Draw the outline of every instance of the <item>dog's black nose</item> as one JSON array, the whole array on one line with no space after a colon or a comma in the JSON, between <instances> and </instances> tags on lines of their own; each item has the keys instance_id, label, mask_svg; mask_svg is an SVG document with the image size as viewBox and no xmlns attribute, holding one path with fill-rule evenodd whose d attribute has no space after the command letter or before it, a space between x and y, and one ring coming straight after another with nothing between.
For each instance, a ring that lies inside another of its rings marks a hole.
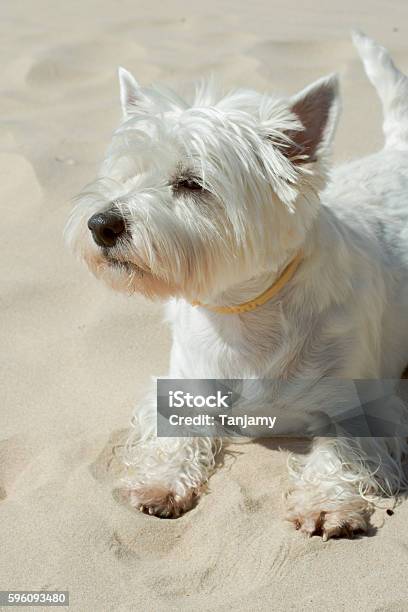
<instances>
[{"instance_id":1,"label":"dog's black nose","mask_svg":"<svg viewBox=\"0 0 408 612\"><path fill-rule=\"evenodd\" d=\"M93 239L98 246L105 247L111 247L115 245L120 235L124 233L125 229L125 224L123 218L119 213L111 210L95 214L88 220L88 227L92 233Z\"/></svg>"}]
</instances>

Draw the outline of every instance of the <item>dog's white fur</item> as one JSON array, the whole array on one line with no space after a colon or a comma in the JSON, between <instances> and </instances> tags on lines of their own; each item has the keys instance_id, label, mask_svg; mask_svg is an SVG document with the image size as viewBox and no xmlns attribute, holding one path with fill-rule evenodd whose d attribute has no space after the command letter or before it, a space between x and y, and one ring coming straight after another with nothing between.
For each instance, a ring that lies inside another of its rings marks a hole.
<instances>
[{"instance_id":1,"label":"dog's white fur","mask_svg":"<svg viewBox=\"0 0 408 612\"><path fill-rule=\"evenodd\" d=\"M277 99L244 89L220 97L209 84L198 87L192 103L165 89L140 87L126 70L120 69L121 98L124 120L114 136L98 180L82 193L67 228L68 239L98 277L117 289L165 299L173 336L169 377L174 378L252 378L315 379L398 378L408 362L408 79L396 69L386 50L358 32L353 36L368 75L383 101L385 145L382 151L329 172L327 162L339 110L337 77L324 78L289 100ZM372 498L379 493L394 494L407 486L402 463L408 446L403 438L316 439L310 454L290 460L292 491L287 495L288 515L298 528L310 534L318 531L326 538L367 528ZM135 470L129 484L133 503L161 516L176 516L191 507L213 469L216 445L210 438L157 438L154 389L135 413L128 457ZM230 315L220 314L189 304L194 299L213 304L236 305L256 296L268 287L301 248L305 256L294 277L277 296L251 313ZM114 205L122 214L131 237L106 251L95 245L85 223L89 217ZM280 408L306 414L317 405L338 399L323 396L318 384L303 394L294 392ZM408 417L404 403L394 403L395 419L406 422ZM203 191L189 189L191 176L203 186Z\"/></svg>"}]
</instances>

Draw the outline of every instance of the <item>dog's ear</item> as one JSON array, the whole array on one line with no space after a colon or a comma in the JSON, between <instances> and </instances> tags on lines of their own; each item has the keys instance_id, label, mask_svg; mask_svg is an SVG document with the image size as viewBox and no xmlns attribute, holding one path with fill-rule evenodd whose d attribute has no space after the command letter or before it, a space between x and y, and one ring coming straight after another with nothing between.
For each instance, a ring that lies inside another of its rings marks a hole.
<instances>
[{"instance_id":1,"label":"dog's ear","mask_svg":"<svg viewBox=\"0 0 408 612\"><path fill-rule=\"evenodd\" d=\"M304 129L285 132L291 141L284 145L283 152L296 164L308 163L313 162L329 151L334 134L340 109L339 85L337 75L332 75L320 79L307 87L290 100L290 109L300 122Z\"/></svg>"},{"instance_id":2,"label":"dog's ear","mask_svg":"<svg viewBox=\"0 0 408 612\"><path fill-rule=\"evenodd\" d=\"M120 99L122 108L123 118L128 118L133 108L137 105L141 98L139 85L131 73L120 66L118 70L120 89Z\"/></svg>"}]
</instances>

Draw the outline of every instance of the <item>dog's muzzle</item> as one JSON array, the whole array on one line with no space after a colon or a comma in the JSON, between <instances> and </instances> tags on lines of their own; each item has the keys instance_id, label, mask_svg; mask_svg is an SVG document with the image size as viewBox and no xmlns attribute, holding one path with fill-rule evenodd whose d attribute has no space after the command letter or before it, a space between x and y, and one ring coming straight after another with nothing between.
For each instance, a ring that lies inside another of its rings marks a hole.
<instances>
[{"instance_id":1,"label":"dog's muzzle","mask_svg":"<svg viewBox=\"0 0 408 612\"><path fill-rule=\"evenodd\" d=\"M125 223L123 218L118 211L112 210L107 211L95 214L88 220L88 227L92 234L93 239L98 246L106 248L115 246L119 238L125 234L126 230Z\"/></svg>"}]
</instances>

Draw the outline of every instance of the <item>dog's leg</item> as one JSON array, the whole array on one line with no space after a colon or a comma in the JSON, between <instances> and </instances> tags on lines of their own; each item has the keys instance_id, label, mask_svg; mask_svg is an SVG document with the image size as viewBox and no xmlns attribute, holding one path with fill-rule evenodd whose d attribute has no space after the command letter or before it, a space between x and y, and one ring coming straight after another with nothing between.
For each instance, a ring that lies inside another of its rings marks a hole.
<instances>
[{"instance_id":1,"label":"dog's leg","mask_svg":"<svg viewBox=\"0 0 408 612\"><path fill-rule=\"evenodd\" d=\"M393 495L406 486L407 482L403 471L402 458L406 450L406 442L401 438L327 438L315 440L314 447L310 454L303 458L293 457L289 463L293 486L287 497L287 518L295 524L296 528L309 535L317 534L322 535L324 540L340 536L351 536L356 532L366 531L369 525L369 519L373 506L370 500L379 494Z\"/></svg>"},{"instance_id":2,"label":"dog's leg","mask_svg":"<svg viewBox=\"0 0 408 612\"><path fill-rule=\"evenodd\" d=\"M345 439L316 439L311 453L305 457L291 457L289 466L293 487L287 495L287 518L294 523L296 528L309 535L317 534L322 535L325 540L333 536L349 535L355 531L366 531L371 508L369 504L359 493L359 487L365 478L369 481L369 471L362 472L363 467L357 454Z\"/></svg>"},{"instance_id":3,"label":"dog's leg","mask_svg":"<svg viewBox=\"0 0 408 612\"><path fill-rule=\"evenodd\" d=\"M214 439L202 437L190 437L186 438L174 437L168 438L156 436L157 427L156 398L153 393L147 397L143 406L136 411L132 421L134 429L127 443L126 461L128 468L127 486L131 504L144 512L164 518L176 518L194 506L214 466L214 461L217 445Z\"/></svg>"}]
</instances>

